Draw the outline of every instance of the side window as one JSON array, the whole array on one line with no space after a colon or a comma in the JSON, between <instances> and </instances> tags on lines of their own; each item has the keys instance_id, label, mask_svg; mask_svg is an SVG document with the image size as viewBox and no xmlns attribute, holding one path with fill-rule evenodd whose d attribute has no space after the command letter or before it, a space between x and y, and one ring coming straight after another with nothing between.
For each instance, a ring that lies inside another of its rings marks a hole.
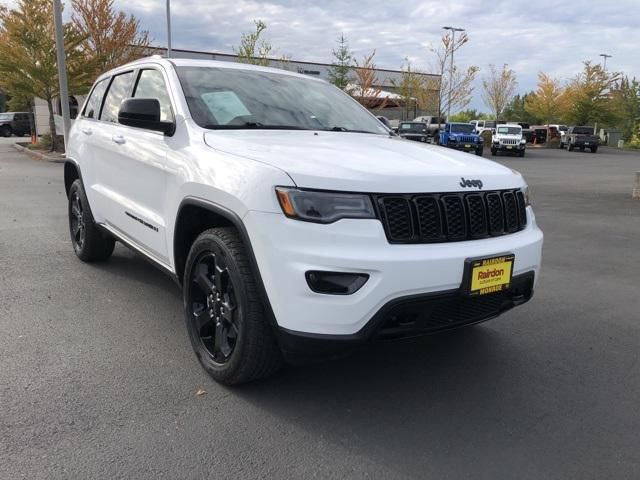
<instances>
[{"instance_id":1,"label":"side window","mask_svg":"<svg viewBox=\"0 0 640 480\"><path fill-rule=\"evenodd\" d=\"M134 98L156 98L159 100L161 109L161 121L173 121L173 117L170 99L166 85L162 74L160 71L152 69L146 69L141 71L135 91Z\"/></svg>"},{"instance_id":2,"label":"side window","mask_svg":"<svg viewBox=\"0 0 640 480\"><path fill-rule=\"evenodd\" d=\"M97 118L99 113L103 98L110 79L103 79L95 85L92 91L84 109L82 113L83 116L89 118Z\"/></svg>"},{"instance_id":3,"label":"side window","mask_svg":"<svg viewBox=\"0 0 640 480\"><path fill-rule=\"evenodd\" d=\"M128 72L113 77L112 81L106 96L100 119L101 120L114 123L118 123L118 114L121 103L128 96L134 73L132 72Z\"/></svg>"}]
</instances>

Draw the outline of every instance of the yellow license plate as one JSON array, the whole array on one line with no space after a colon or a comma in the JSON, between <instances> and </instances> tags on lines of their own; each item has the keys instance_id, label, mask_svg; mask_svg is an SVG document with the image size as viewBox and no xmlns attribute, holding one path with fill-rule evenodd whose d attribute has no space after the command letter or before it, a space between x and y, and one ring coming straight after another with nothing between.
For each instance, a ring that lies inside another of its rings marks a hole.
<instances>
[{"instance_id":1,"label":"yellow license plate","mask_svg":"<svg viewBox=\"0 0 640 480\"><path fill-rule=\"evenodd\" d=\"M465 147L465 148L469 148L472 146L470 144L466 144Z\"/></svg>"},{"instance_id":2,"label":"yellow license plate","mask_svg":"<svg viewBox=\"0 0 640 480\"><path fill-rule=\"evenodd\" d=\"M510 149L514 148L512 147L514 146L508 146L505 148Z\"/></svg>"},{"instance_id":3,"label":"yellow license plate","mask_svg":"<svg viewBox=\"0 0 640 480\"><path fill-rule=\"evenodd\" d=\"M483 295L500 292L509 288L511 281L513 270L515 255L511 254L507 254L488 258L470 259L466 261L464 283L466 293L470 295Z\"/></svg>"}]
</instances>

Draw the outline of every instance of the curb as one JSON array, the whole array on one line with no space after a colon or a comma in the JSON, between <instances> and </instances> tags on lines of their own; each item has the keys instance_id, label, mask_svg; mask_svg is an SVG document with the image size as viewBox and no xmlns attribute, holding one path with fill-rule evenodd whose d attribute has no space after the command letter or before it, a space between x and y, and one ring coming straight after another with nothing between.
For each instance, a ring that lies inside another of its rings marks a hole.
<instances>
[{"instance_id":1,"label":"curb","mask_svg":"<svg viewBox=\"0 0 640 480\"><path fill-rule=\"evenodd\" d=\"M37 151L31 150L16 143L11 145L18 151L25 153L34 159L39 160L43 160L47 161L51 163L64 163L66 159L62 158L50 157L43 153Z\"/></svg>"}]
</instances>

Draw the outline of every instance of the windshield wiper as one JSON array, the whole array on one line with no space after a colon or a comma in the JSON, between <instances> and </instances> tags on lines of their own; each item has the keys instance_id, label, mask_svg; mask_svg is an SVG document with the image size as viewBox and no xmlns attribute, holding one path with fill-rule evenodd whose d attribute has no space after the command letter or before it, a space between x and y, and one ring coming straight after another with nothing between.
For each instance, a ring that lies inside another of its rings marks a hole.
<instances>
[{"instance_id":1,"label":"windshield wiper","mask_svg":"<svg viewBox=\"0 0 640 480\"><path fill-rule=\"evenodd\" d=\"M369 131L363 130L352 129L348 129L344 127L339 126L335 126L333 127L328 129L324 129L324 130L329 131L337 131L342 132L359 133L378 134L378 132Z\"/></svg>"}]
</instances>

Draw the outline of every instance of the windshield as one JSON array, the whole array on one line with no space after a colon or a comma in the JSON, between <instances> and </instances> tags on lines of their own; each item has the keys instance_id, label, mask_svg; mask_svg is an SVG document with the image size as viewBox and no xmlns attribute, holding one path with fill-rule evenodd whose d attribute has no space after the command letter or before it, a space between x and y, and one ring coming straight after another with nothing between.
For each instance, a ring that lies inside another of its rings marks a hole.
<instances>
[{"instance_id":1,"label":"windshield","mask_svg":"<svg viewBox=\"0 0 640 480\"><path fill-rule=\"evenodd\" d=\"M510 126L509 127L505 126L499 126L496 131L500 134L518 135L521 134L521 129L520 127Z\"/></svg>"},{"instance_id":2,"label":"windshield","mask_svg":"<svg viewBox=\"0 0 640 480\"><path fill-rule=\"evenodd\" d=\"M591 135L593 134L593 128L589 127L574 127L573 132L574 134Z\"/></svg>"},{"instance_id":3,"label":"windshield","mask_svg":"<svg viewBox=\"0 0 640 480\"><path fill-rule=\"evenodd\" d=\"M4 114L0 114L0 121L11 120L12 120L12 114L8 114L6 113Z\"/></svg>"},{"instance_id":4,"label":"windshield","mask_svg":"<svg viewBox=\"0 0 640 480\"><path fill-rule=\"evenodd\" d=\"M417 123L401 123L399 127L400 132L403 133L422 133L426 132L426 128L425 124L415 122Z\"/></svg>"},{"instance_id":5,"label":"windshield","mask_svg":"<svg viewBox=\"0 0 640 480\"><path fill-rule=\"evenodd\" d=\"M494 121L485 121L485 128L495 128L496 124L496 122Z\"/></svg>"},{"instance_id":6,"label":"windshield","mask_svg":"<svg viewBox=\"0 0 640 480\"><path fill-rule=\"evenodd\" d=\"M464 124L452 124L451 127L451 132L454 133L459 133L470 134L474 132L474 125Z\"/></svg>"},{"instance_id":7,"label":"windshield","mask_svg":"<svg viewBox=\"0 0 640 480\"><path fill-rule=\"evenodd\" d=\"M388 135L388 130L372 115L346 94L329 83L278 73L243 69L189 66L176 68L191 114L198 125L212 129L270 129L355 131Z\"/></svg>"}]
</instances>

